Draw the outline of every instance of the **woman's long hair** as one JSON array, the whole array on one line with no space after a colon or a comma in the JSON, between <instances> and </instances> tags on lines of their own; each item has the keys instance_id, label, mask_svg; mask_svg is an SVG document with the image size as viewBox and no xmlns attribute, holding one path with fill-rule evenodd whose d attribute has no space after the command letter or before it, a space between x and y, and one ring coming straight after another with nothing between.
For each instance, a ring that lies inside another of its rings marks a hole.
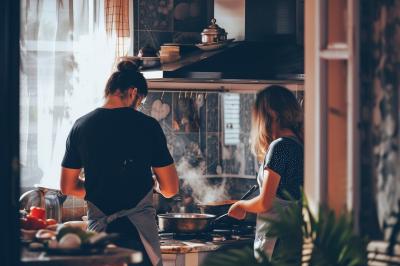
<instances>
[{"instance_id":1,"label":"woman's long hair","mask_svg":"<svg viewBox=\"0 0 400 266\"><path fill-rule=\"evenodd\" d=\"M298 139L303 143L303 114L301 106L292 92L286 88L281 86L274 85L268 87L257 93L256 100L253 107L252 116L251 141L252 151L259 161L262 161L266 153L269 146L273 140L274 129L278 126L281 129L291 129Z\"/></svg>"}]
</instances>

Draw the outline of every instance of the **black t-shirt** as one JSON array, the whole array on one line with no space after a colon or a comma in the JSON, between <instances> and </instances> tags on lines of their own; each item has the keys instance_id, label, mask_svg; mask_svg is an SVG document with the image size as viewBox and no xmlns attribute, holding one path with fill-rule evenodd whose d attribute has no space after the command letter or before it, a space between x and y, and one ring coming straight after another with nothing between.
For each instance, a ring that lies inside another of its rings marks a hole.
<instances>
[{"instance_id":1,"label":"black t-shirt","mask_svg":"<svg viewBox=\"0 0 400 266\"><path fill-rule=\"evenodd\" d=\"M304 153L303 146L299 140L291 137L282 137L272 142L269 146L263 165L264 169L268 168L279 174L281 177L277 192L277 196L282 199L288 199L285 195L284 191L288 192L294 199L301 199L301 187L303 186L304 178Z\"/></svg>"},{"instance_id":2,"label":"black t-shirt","mask_svg":"<svg viewBox=\"0 0 400 266\"><path fill-rule=\"evenodd\" d=\"M66 151L62 163L62 167L77 169L83 168L85 172L85 183L86 195L85 199L93 203L108 215L120 210L132 208L149 192L153 185L151 167L162 167L172 164L173 160L168 150L165 136L158 122L152 118L131 108L120 108L112 109L98 108L76 121L70 132L66 142Z\"/></svg>"}]
</instances>

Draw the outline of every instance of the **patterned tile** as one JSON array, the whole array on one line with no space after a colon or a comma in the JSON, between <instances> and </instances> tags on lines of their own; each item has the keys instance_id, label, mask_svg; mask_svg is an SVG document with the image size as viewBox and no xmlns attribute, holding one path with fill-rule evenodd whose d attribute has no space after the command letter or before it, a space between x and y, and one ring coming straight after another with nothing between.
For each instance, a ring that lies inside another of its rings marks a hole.
<instances>
[{"instance_id":1,"label":"patterned tile","mask_svg":"<svg viewBox=\"0 0 400 266\"><path fill-rule=\"evenodd\" d=\"M207 134L207 146L206 150L207 154L206 153L207 162L206 166L207 168L206 173L209 175L214 175L218 174L218 172L217 168L220 163L219 160L219 138L218 134L213 133L215 134Z\"/></svg>"},{"instance_id":2,"label":"patterned tile","mask_svg":"<svg viewBox=\"0 0 400 266\"><path fill-rule=\"evenodd\" d=\"M184 158L194 166L198 166L205 163L205 173L209 175L231 174L236 175L255 176L257 166L250 150L249 136L251 121L251 107L255 98L254 94L241 94L240 99L240 109L241 123L240 144L232 146L224 146L222 141L219 123L221 119L221 107L218 93L193 93L165 92L163 96L163 103L170 105L171 109L170 113L164 118L160 120L160 124L166 136L169 149L176 163L179 163ZM161 98L162 92L150 92L147 97L143 112L147 114L151 114L151 107L153 103Z\"/></svg>"},{"instance_id":3,"label":"patterned tile","mask_svg":"<svg viewBox=\"0 0 400 266\"><path fill-rule=\"evenodd\" d=\"M243 149L238 145L232 146L234 145L225 146L227 145L222 145L222 165L223 173L226 174L232 174L237 175L241 174L242 170L241 172L242 166L244 170L244 159Z\"/></svg>"},{"instance_id":4,"label":"patterned tile","mask_svg":"<svg viewBox=\"0 0 400 266\"><path fill-rule=\"evenodd\" d=\"M173 31L173 0L138 0L138 18L137 25L138 29L143 30Z\"/></svg>"},{"instance_id":5,"label":"patterned tile","mask_svg":"<svg viewBox=\"0 0 400 266\"><path fill-rule=\"evenodd\" d=\"M241 132L246 132L246 133L250 132L251 127L251 123L252 109L255 99L255 95L251 94L242 94L240 98L240 122Z\"/></svg>"},{"instance_id":6,"label":"patterned tile","mask_svg":"<svg viewBox=\"0 0 400 266\"><path fill-rule=\"evenodd\" d=\"M207 132L219 132L220 109L219 98L219 94L217 93L207 93L206 97L207 115Z\"/></svg>"},{"instance_id":7,"label":"patterned tile","mask_svg":"<svg viewBox=\"0 0 400 266\"><path fill-rule=\"evenodd\" d=\"M146 100L142 108L142 112L158 120L163 129L166 135L171 129L172 125L172 92L150 92L146 98Z\"/></svg>"},{"instance_id":8,"label":"patterned tile","mask_svg":"<svg viewBox=\"0 0 400 266\"><path fill-rule=\"evenodd\" d=\"M197 97L192 93L189 92L185 93L173 93L173 127L175 131L188 133L195 132L199 132L200 126L200 117L199 113L200 109L195 97Z\"/></svg>"},{"instance_id":9,"label":"patterned tile","mask_svg":"<svg viewBox=\"0 0 400 266\"><path fill-rule=\"evenodd\" d=\"M201 43L201 36L200 32L174 32L173 35L173 41L174 43L191 44Z\"/></svg>"},{"instance_id":10,"label":"patterned tile","mask_svg":"<svg viewBox=\"0 0 400 266\"><path fill-rule=\"evenodd\" d=\"M142 47L147 46L145 45L152 47L157 50L159 50L161 45L165 43L170 43L172 40L173 33L172 32L164 31L146 31L140 30L134 32L134 36L135 36L134 40L135 54L137 54L138 50Z\"/></svg>"},{"instance_id":11,"label":"patterned tile","mask_svg":"<svg viewBox=\"0 0 400 266\"><path fill-rule=\"evenodd\" d=\"M192 133L188 134L184 133L176 133L174 138L174 142L173 147L174 145L173 156L175 161L178 162L183 158L187 160L192 167L196 167L200 165L201 162L205 160L204 156L200 148L199 143L199 133Z\"/></svg>"},{"instance_id":12,"label":"patterned tile","mask_svg":"<svg viewBox=\"0 0 400 266\"><path fill-rule=\"evenodd\" d=\"M199 33L206 27L208 22L207 19L207 1L201 0L175 0L174 3L173 15L174 21L174 31L199 32Z\"/></svg>"}]
</instances>

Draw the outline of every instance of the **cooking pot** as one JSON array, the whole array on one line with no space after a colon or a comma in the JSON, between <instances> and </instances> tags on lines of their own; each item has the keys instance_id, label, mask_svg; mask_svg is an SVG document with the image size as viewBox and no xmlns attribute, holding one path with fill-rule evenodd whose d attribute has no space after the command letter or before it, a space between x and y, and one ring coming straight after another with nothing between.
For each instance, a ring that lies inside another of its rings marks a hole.
<instances>
[{"instance_id":1,"label":"cooking pot","mask_svg":"<svg viewBox=\"0 0 400 266\"><path fill-rule=\"evenodd\" d=\"M210 214L188 213L169 213L165 214L159 214L158 219L159 227L162 232L189 233L196 233L201 232L208 231L212 230L212 223L216 216Z\"/></svg>"},{"instance_id":2,"label":"cooking pot","mask_svg":"<svg viewBox=\"0 0 400 266\"><path fill-rule=\"evenodd\" d=\"M227 34L223 28L219 27L216 23L216 19L214 17L211 21L211 25L208 28L204 29L202 33L201 34L202 38L202 42L203 44L207 44L214 43L223 42L227 40Z\"/></svg>"},{"instance_id":3,"label":"cooking pot","mask_svg":"<svg viewBox=\"0 0 400 266\"><path fill-rule=\"evenodd\" d=\"M223 218L227 216L227 212L229 209L230 205L235 202L229 201L222 201L223 205L228 205L223 207L228 209L217 217L217 215L204 213L176 213L158 214L158 221L160 230L164 232L187 233L197 233L212 230L215 224L223 220ZM246 199L256 190L258 189L258 185L254 185L240 200ZM213 207L217 206L221 206L220 201L218 204L214 203Z\"/></svg>"}]
</instances>

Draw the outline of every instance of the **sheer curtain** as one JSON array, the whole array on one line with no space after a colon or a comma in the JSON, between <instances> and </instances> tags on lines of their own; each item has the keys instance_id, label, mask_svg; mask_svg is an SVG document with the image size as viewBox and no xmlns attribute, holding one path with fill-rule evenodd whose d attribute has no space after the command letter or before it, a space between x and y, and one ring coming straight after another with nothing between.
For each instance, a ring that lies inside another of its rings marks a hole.
<instances>
[{"instance_id":1,"label":"sheer curtain","mask_svg":"<svg viewBox=\"0 0 400 266\"><path fill-rule=\"evenodd\" d=\"M127 55L132 49L129 35L118 36L115 31L106 31L106 15L105 8L109 3L105 0L21 0L21 38L20 109L21 115L20 119L21 187L30 187L36 184L57 188L59 184L60 166L65 149L65 142L67 135L75 120L102 104L105 83L113 68L117 55ZM120 38L124 38L122 44Z\"/></svg>"}]
</instances>

